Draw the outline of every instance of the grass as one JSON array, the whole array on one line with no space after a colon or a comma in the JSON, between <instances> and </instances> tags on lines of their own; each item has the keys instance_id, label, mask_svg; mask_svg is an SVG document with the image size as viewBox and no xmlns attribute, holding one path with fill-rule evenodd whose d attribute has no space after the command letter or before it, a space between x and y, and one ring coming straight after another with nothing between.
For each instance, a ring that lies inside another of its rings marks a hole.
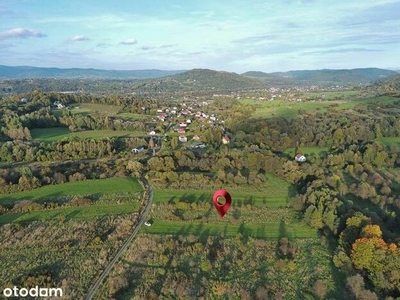
<instances>
[{"instance_id":1,"label":"grass","mask_svg":"<svg viewBox=\"0 0 400 300\"><path fill-rule=\"evenodd\" d=\"M19 222L25 222L53 220L57 218L64 218L67 220L72 219L90 219L99 216L113 214L124 214L137 212L138 208L137 203L134 204L130 203L125 203L123 204L112 204L92 205L80 207L66 207L53 209L49 210L29 212L25 213L15 213L0 215L0 224L12 223Z\"/></svg>"},{"instance_id":2,"label":"grass","mask_svg":"<svg viewBox=\"0 0 400 300\"><path fill-rule=\"evenodd\" d=\"M324 99L328 100L341 99L339 100L345 99L352 96L356 96L360 94L360 91L346 90L344 91L328 91L320 92L322 91L314 92L308 92L301 95L298 97L303 99L304 97L308 99L324 98Z\"/></svg>"},{"instance_id":3,"label":"grass","mask_svg":"<svg viewBox=\"0 0 400 300\"><path fill-rule=\"evenodd\" d=\"M118 112L119 108L118 106L94 103L82 103L75 105L71 106L71 109L72 113L77 114L82 114L89 113L97 111L102 113L106 113L111 115L115 115Z\"/></svg>"},{"instance_id":4,"label":"grass","mask_svg":"<svg viewBox=\"0 0 400 300\"><path fill-rule=\"evenodd\" d=\"M120 107L111 105L92 103L83 103L79 104L71 105L71 112L74 114L87 115L94 112L98 112L112 116L117 116L123 119L127 119L132 121L137 120L141 120L149 118L149 115L140 114L134 113L123 112L119 112Z\"/></svg>"},{"instance_id":5,"label":"grass","mask_svg":"<svg viewBox=\"0 0 400 300\"><path fill-rule=\"evenodd\" d=\"M320 155L321 154L328 152L329 148L327 147L300 147L300 152L307 155L316 154ZM288 148L283 152L290 155L293 156L295 155L295 148L291 147L293 148Z\"/></svg>"},{"instance_id":6,"label":"grass","mask_svg":"<svg viewBox=\"0 0 400 300\"><path fill-rule=\"evenodd\" d=\"M384 137L375 139L377 141L382 143L382 144L390 146L391 145L395 145L399 147L400 147L400 137Z\"/></svg>"},{"instance_id":7,"label":"grass","mask_svg":"<svg viewBox=\"0 0 400 300\"><path fill-rule=\"evenodd\" d=\"M91 139L98 139L110 137L118 137L125 136L129 137L138 136L143 136L144 134L143 132L135 131L101 130L94 130L75 132L70 132L67 128L61 127L56 127L54 128L40 128L32 129L31 133L33 140L49 143L61 140L65 138L71 138L75 137Z\"/></svg>"},{"instance_id":8,"label":"grass","mask_svg":"<svg viewBox=\"0 0 400 300\"><path fill-rule=\"evenodd\" d=\"M198 236L222 235L229 236L235 236L240 233L245 236L251 236L257 238L278 238L282 236L281 224L277 223L263 223L247 225L243 223L239 225L235 224L231 224L222 221L218 223L183 222L158 220L155 220L151 227L145 227L142 230L143 233L159 234L175 234L188 235L192 234ZM317 230L313 229L307 225L302 223L297 223L295 224L286 224L285 227L286 236L290 238L314 238L318 237Z\"/></svg>"},{"instance_id":9,"label":"grass","mask_svg":"<svg viewBox=\"0 0 400 300\"><path fill-rule=\"evenodd\" d=\"M334 108L339 110L346 109L350 109L358 105L373 104L377 104L382 105L392 103L399 100L399 98L385 96L348 100L344 99L340 100L328 100L338 97L337 95L344 92L333 92L322 102L317 101L313 102L308 101L296 102L291 102L284 100L265 101L245 99L240 100L241 103L248 104L255 106L256 110L252 117L255 118L269 118L273 117L294 118L300 115L299 110L307 112L313 112L317 111L322 112L326 112L331 105L339 105Z\"/></svg>"},{"instance_id":10,"label":"grass","mask_svg":"<svg viewBox=\"0 0 400 300\"><path fill-rule=\"evenodd\" d=\"M188 190L155 190L152 212L149 218L154 222L152 226L143 229L144 233L158 234L207 235L216 235L235 236L239 233L245 236L268 239L273 238L278 238L284 235L293 238L314 238L318 236L316 230L303 223L294 211L287 207L291 192L291 187L289 183L272 174L266 174L267 181L263 187L258 190L245 185L235 189L228 189L232 199L232 207L223 219L218 216L212 203L214 189ZM189 206L182 203L195 203Z\"/></svg>"},{"instance_id":11,"label":"grass","mask_svg":"<svg viewBox=\"0 0 400 300\"><path fill-rule=\"evenodd\" d=\"M34 200L42 198L60 197L65 196L78 195L101 194L112 193L135 192L142 191L142 187L137 180L131 177L118 177L120 178L101 179L81 181L61 184L44 186L30 191L26 191L12 194L4 194L0 195L0 204L9 204L21 200Z\"/></svg>"},{"instance_id":12,"label":"grass","mask_svg":"<svg viewBox=\"0 0 400 300\"><path fill-rule=\"evenodd\" d=\"M249 204L258 207L266 206L267 207L286 207L289 199L289 194L290 184L287 182L272 174L266 174L266 178L267 180L263 189L257 191L249 187L242 187L237 190L231 190L229 191L232 198L232 206ZM154 203L173 202L177 202L181 201L190 203L197 202L204 202L211 201L214 191L215 190L169 190L154 190Z\"/></svg>"}]
</instances>

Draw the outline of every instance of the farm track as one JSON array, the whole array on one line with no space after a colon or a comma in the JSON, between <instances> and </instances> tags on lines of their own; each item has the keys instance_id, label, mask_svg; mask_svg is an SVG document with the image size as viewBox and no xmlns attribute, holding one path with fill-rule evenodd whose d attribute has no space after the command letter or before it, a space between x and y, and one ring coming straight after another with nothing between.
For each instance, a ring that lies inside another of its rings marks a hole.
<instances>
[{"instance_id":1,"label":"farm track","mask_svg":"<svg viewBox=\"0 0 400 300\"><path fill-rule=\"evenodd\" d=\"M122 246L114 257L109 263L100 276L92 286L87 294L84 299L88 300L92 299L97 290L108 275L115 264L120 258L124 252L130 245L143 224L148 214L152 204L153 198L153 190L146 178L142 176L141 180L143 183L145 190L145 197L148 197L147 203L139 219L138 223L133 231Z\"/></svg>"}]
</instances>

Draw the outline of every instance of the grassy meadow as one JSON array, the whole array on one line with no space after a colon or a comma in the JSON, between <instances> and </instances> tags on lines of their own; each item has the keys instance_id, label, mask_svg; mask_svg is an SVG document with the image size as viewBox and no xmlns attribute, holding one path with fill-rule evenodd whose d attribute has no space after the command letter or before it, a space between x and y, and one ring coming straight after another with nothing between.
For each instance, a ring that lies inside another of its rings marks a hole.
<instances>
[{"instance_id":1,"label":"grassy meadow","mask_svg":"<svg viewBox=\"0 0 400 300\"><path fill-rule=\"evenodd\" d=\"M300 147L299 152L306 155L312 155L310 154L320 155L324 153L327 153L329 149L328 147L320 147L317 146L313 147ZM283 152L290 155L294 157L296 153L295 152L295 148L294 147L288 148Z\"/></svg>"},{"instance_id":2,"label":"grassy meadow","mask_svg":"<svg viewBox=\"0 0 400 300\"><path fill-rule=\"evenodd\" d=\"M53 201L58 202L58 199L65 197L75 197L73 196L99 198L108 196L112 200L96 202L90 205L75 207L57 207L52 209L26 212L20 213L9 213L0 215L0 224L16 222L23 222L39 220L49 220L57 218L76 219L89 219L95 217L104 215L134 213L139 209L139 202L133 199L136 198L135 193L140 193L143 189L136 179L130 177L90 180L45 186L30 191L26 191L12 194L6 194L0 195L0 204L5 205L10 205L22 200L29 200L41 202L48 201ZM118 203L122 197L132 199L128 202Z\"/></svg>"},{"instance_id":3,"label":"grassy meadow","mask_svg":"<svg viewBox=\"0 0 400 300\"><path fill-rule=\"evenodd\" d=\"M123 136L128 137L132 137L143 136L144 134L143 132L135 131L129 131L107 130L92 130L76 132L69 132L68 128L62 127L57 127L53 128L37 128L31 130L32 139L37 141L49 143L63 139L76 137L88 139L100 139L110 137L119 137Z\"/></svg>"},{"instance_id":4,"label":"grassy meadow","mask_svg":"<svg viewBox=\"0 0 400 300\"><path fill-rule=\"evenodd\" d=\"M213 235L235 236L239 233L243 235L266 239L275 238L286 236L293 238L317 238L317 231L302 223L300 215L288 207L291 193L291 187L289 183L271 174L266 174L266 183L257 190L246 185L228 190L232 198L232 205L224 218L220 218L216 211L212 202L213 190L200 189L196 190L155 189L154 194L154 202L149 218L155 223L150 227L143 227L142 232L154 234Z\"/></svg>"}]
</instances>

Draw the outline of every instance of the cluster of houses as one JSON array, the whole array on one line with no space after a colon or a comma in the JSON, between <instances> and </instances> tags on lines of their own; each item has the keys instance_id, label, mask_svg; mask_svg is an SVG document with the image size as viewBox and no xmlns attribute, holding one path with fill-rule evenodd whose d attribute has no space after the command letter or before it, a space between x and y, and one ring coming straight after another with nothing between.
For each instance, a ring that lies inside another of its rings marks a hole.
<instances>
[{"instance_id":1,"label":"cluster of houses","mask_svg":"<svg viewBox=\"0 0 400 300\"><path fill-rule=\"evenodd\" d=\"M199 110L196 112L194 106L199 106L197 107L208 105L209 103L205 101L201 102L191 106L184 103L182 103L178 106L168 107L164 107L157 109L157 114L155 119L154 117L154 121L159 121L164 122L168 120L173 118L180 119L178 123L173 126L174 131L180 134L179 141L183 143L188 141L185 135L187 132L189 126L194 120L205 123L207 120L210 125L214 125L218 120L215 114L208 114L204 112ZM198 140L200 139L196 134L192 139Z\"/></svg>"}]
</instances>

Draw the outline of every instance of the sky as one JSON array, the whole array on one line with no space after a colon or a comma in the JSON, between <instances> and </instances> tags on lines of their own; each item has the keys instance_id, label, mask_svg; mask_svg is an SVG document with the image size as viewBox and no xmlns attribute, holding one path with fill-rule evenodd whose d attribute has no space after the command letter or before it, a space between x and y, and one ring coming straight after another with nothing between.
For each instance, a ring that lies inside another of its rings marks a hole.
<instances>
[{"instance_id":1,"label":"sky","mask_svg":"<svg viewBox=\"0 0 400 300\"><path fill-rule=\"evenodd\" d=\"M225 0L125 0L0 0L0 65L72 68L90 68L124 70L154 69L177 70L203 68L241 73L254 70L268 72L311 69L345 69L369 67L400 69L400 1L390 0Z\"/></svg>"}]
</instances>

